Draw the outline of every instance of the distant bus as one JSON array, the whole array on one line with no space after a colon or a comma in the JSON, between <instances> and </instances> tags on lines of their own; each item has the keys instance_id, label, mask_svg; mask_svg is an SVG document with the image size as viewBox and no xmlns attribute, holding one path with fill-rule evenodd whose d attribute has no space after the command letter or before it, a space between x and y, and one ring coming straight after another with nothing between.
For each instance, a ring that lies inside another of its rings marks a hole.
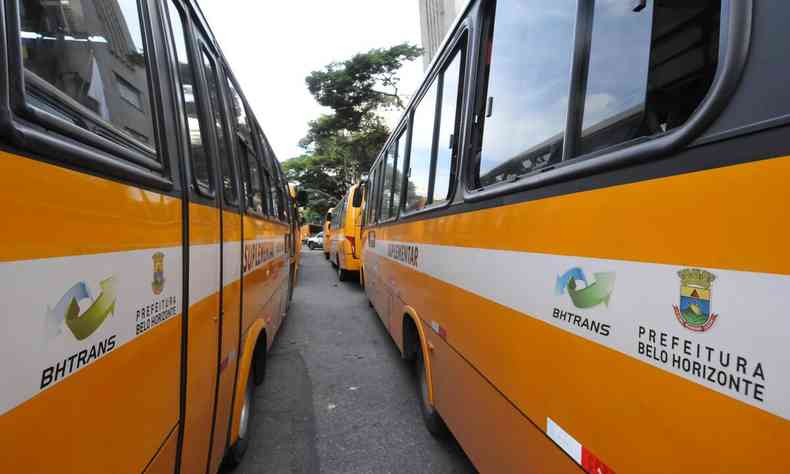
<instances>
[{"instance_id":1,"label":"distant bus","mask_svg":"<svg viewBox=\"0 0 790 474\"><path fill-rule=\"evenodd\" d=\"M788 3L741 0L667 1L476 0L469 3L436 55L423 82L368 175L362 242L365 292L404 357L417 363L423 415L432 433L449 428L480 472L663 472L788 472L788 461L781 447L790 444L789 318L790 254L786 248L790 218L790 91L785 82Z\"/></svg>"},{"instance_id":2,"label":"distant bus","mask_svg":"<svg viewBox=\"0 0 790 474\"><path fill-rule=\"evenodd\" d=\"M332 225L334 208L331 208L326 212L323 227L323 250L325 258L329 261L330 255L330 249L332 233Z\"/></svg>"},{"instance_id":3,"label":"distant bus","mask_svg":"<svg viewBox=\"0 0 790 474\"><path fill-rule=\"evenodd\" d=\"M361 266L359 245L361 238L361 222L362 188L358 183L351 186L333 212L334 218L331 225L332 233L330 247L330 262L336 267L339 281L344 281L348 279L350 274L358 272Z\"/></svg>"},{"instance_id":4,"label":"distant bus","mask_svg":"<svg viewBox=\"0 0 790 474\"><path fill-rule=\"evenodd\" d=\"M176 0L151 1L101 0L58 1L25 0L4 3L3 87L0 91L0 197L4 205L0 252L0 295L2 302L0 420L0 472L159 473L216 473L222 460L237 464L250 443L255 386L264 380L267 352L285 316L296 265L294 249L295 212L282 169L195 2Z\"/></svg>"}]
</instances>

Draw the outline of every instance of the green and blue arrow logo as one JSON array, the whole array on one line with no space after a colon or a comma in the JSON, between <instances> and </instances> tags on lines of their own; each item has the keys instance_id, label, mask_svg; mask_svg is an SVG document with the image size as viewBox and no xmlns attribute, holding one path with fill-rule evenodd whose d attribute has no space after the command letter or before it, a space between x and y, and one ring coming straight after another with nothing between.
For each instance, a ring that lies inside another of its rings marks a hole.
<instances>
[{"instance_id":1,"label":"green and blue arrow logo","mask_svg":"<svg viewBox=\"0 0 790 474\"><path fill-rule=\"evenodd\" d=\"M71 287L60 299L54 308L50 310L50 318L59 321L65 321L66 325L77 340L82 340L88 337L98 329L110 314L114 314L116 301L117 287L117 278L113 276L100 282L101 292L88 309L81 315L78 301L91 297L90 290L85 282L80 282Z\"/></svg>"},{"instance_id":2,"label":"green and blue arrow logo","mask_svg":"<svg viewBox=\"0 0 790 474\"><path fill-rule=\"evenodd\" d=\"M593 274L595 281L589 283L582 269L575 266L556 278L555 292L560 295L567 291L574 305L578 308L591 308L602 303L608 306L609 301L614 288L615 276L615 272L601 272ZM584 283L583 289L577 289L579 280Z\"/></svg>"}]
</instances>

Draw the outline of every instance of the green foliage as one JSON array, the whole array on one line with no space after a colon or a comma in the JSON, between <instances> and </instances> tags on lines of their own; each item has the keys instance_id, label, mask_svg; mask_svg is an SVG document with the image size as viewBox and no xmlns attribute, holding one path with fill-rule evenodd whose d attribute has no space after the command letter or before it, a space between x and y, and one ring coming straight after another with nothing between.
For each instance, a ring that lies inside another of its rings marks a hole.
<instances>
[{"instance_id":1,"label":"green foliage","mask_svg":"<svg viewBox=\"0 0 790 474\"><path fill-rule=\"evenodd\" d=\"M319 104L331 109L332 113L323 115L309 122L309 131L299 144L306 150L306 154L284 162L284 169L289 180L299 182L300 188L307 191L311 199L307 208L321 216L336 203L351 185L359 180L362 174L367 172L386 141L390 131L378 114L381 110L402 109L404 105L398 91L399 80L397 73L403 63L418 58L422 53L422 49L405 43L384 49L373 49L365 53L360 53L345 61L333 63L318 71L314 71L305 79L308 89Z\"/></svg>"}]
</instances>

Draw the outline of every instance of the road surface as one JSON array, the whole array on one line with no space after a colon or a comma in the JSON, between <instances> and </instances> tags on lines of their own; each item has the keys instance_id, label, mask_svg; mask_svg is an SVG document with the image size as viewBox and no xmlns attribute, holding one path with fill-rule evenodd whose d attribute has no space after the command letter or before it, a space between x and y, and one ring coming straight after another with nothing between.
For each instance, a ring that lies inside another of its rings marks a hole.
<instances>
[{"instance_id":1,"label":"road surface","mask_svg":"<svg viewBox=\"0 0 790 474\"><path fill-rule=\"evenodd\" d=\"M288 316L270 352L265 383L257 388L251 445L242 464L235 470L223 469L223 473L474 473L475 469L454 440L437 440L428 433L422 423L412 370L403 360L384 327L368 304L365 294L356 281L341 283L320 250L311 251L304 248L300 278Z\"/></svg>"}]
</instances>

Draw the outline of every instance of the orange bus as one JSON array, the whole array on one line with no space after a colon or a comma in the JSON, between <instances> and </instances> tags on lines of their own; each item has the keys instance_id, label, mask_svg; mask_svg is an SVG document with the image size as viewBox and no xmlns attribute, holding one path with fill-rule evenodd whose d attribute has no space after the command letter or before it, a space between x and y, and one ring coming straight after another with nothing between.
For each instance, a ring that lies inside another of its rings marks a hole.
<instances>
[{"instance_id":1,"label":"orange bus","mask_svg":"<svg viewBox=\"0 0 790 474\"><path fill-rule=\"evenodd\" d=\"M331 208L326 211L325 220L323 226L323 250L325 258L329 261L330 255L330 250L332 231L332 227L334 208Z\"/></svg>"},{"instance_id":2,"label":"orange bus","mask_svg":"<svg viewBox=\"0 0 790 474\"><path fill-rule=\"evenodd\" d=\"M735 472L783 473L789 469L782 447L790 444L790 379L788 375L790 322L785 307L790 284L790 254L787 250L790 161L790 95L784 82L788 3L741 0L668 1L475 0L469 3L437 53L423 82L369 173L362 244L364 286L374 308L405 358L416 363L423 416L432 433L449 428L480 472Z\"/></svg>"},{"instance_id":3,"label":"orange bus","mask_svg":"<svg viewBox=\"0 0 790 474\"><path fill-rule=\"evenodd\" d=\"M346 281L352 273L357 273L361 267L360 254L357 247L361 239L361 221L362 189L361 185L356 184L351 186L333 212L334 218L331 225L332 231L330 246L330 262L336 267L339 280Z\"/></svg>"},{"instance_id":4,"label":"orange bus","mask_svg":"<svg viewBox=\"0 0 790 474\"><path fill-rule=\"evenodd\" d=\"M254 385L263 381L268 351L285 315L295 266L291 197L280 166L195 2L103 0L62 1L27 0L4 3L2 65L6 79L0 89L0 194L4 207L0 268L4 330L0 333L2 388L0 392L0 472L142 473L215 473L223 460L237 464L249 444Z\"/></svg>"}]
</instances>

